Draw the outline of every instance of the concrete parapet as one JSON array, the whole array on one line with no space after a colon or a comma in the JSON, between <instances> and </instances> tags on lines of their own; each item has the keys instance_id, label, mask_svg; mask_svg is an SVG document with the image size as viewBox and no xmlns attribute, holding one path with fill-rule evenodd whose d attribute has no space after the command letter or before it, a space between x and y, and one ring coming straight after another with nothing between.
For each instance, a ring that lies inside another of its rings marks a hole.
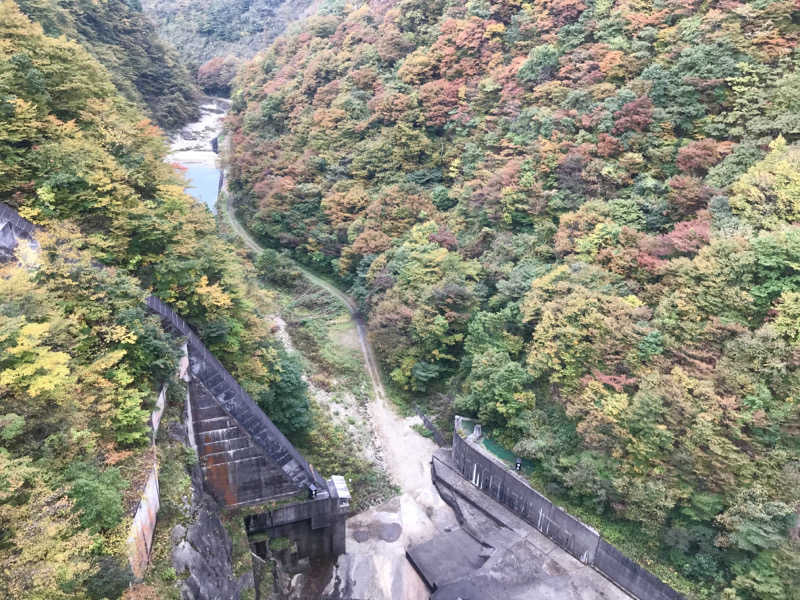
<instances>
[{"instance_id":1,"label":"concrete parapet","mask_svg":"<svg viewBox=\"0 0 800 600\"><path fill-rule=\"evenodd\" d=\"M268 539L286 537L296 543L299 555L307 557L336 556L345 552L345 522L349 514L349 493L346 487L338 489L332 480L327 481L327 490L318 492L317 497L304 502L292 503L245 517L245 527L257 554L267 555L261 545L266 544Z\"/></svg>"},{"instance_id":2,"label":"concrete parapet","mask_svg":"<svg viewBox=\"0 0 800 600\"><path fill-rule=\"evenodd\" d=\"M155 440L166 403L166 384L161 389L156 403L156 407L151 414L153 457L153 463L148 477L126 541L129 562L133 573L137 579L141 579L144 575L148 566L152 547L152 541L157 519L157 514L160 507L160 490L158 478L158 463L155 448Z\"/></svg>"},{"instance_id":3,"label":"concrete parapet","mask_svg":"<svg viewBox=\"0 0 800 600\"><path fill-rule=\"evenodd\" d=\"M157 513L160 507L157 465L154 465L148 478L141 500L134 517L127 540L128 558L134 576L138 579L143 578L148 567L154 530L156 525Z\"/></svg>"},{"instance_id":4,"label":"concrete parapet","mask_svg":"<svg viewBox=\"0 0 800 600\"><path fill-rule=\"evenodd\" d=\"M505 505L496 501L463 477L456 466L449 451L439 450L434 453L431 469L433 480L441 496L457 513L460 528L449 530L424 543L408 548L407 555L411 563L433 591L432 600L455 600L459 598L472 598L484 600L544 600L587 599L624 600L630 596L592 567L580 561L541 532L525 518ZM478 547L471 543L469 538L478 541Z\"/></svg>"},{"instance_id":5,"label":"concrete parapet","mask_svg":"<svg viewBox=\"0 0 800 600\"><path fill-rule=\"evenodd\" d=\"M545 497L532 488L521 477L477 446L480 435L480 428L477 424L472 434L465 440L459 432L462 419L457 417L452 450L452 461L458 472L486 495L515 513L577 559L593 568L629 594L642 600L683 600L683 596L602 539L598 532L553 504Z\"/></svg>"},{"instance_id":6,"label":"concrete parapet","mask_svg":"<svg viewBox=\"0 0 800 600\"><path fill-rule=\"evenodd\" d=\"M618 549L601 539L599 543L593 566L622 588L634 596L643 600L684 600L683 596L662 582L654 575L629 558L622 554Z\"/></svg>"}]
</instances>

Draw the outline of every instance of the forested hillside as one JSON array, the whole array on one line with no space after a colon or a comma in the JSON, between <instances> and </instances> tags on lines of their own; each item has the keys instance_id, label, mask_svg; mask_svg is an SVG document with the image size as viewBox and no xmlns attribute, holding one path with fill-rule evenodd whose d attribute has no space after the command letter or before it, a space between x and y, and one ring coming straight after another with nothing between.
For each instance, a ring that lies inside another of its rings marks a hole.
<instances>
[{"instance_id":1,"label":"forested hillside","mask_svg":"<svg viewBox=\"0 0 800 600\"><path fill-rule=\"evenodd\" d=\"M249 58L268 46L279 34L311 4L311 0L143 0L142 5L156 23L163 38L170 40L177 48L184 62L196 75L198 83L209 93L227 95L230 90L230 85L242 58Z\"/></svg>"},{"instance_id":2,"label":"forested hillside","mask_svg":"<svg viewBox=\"0 0 800 600\"><path fill-rule=\"evenodd\" d=\"M233 99L232 185L250 228L267 243L348 284L368 315L370 334L393 386L422 401L440 391L455 396L455 410L477 416L497 440L532 462L545 492L569 497L600 523L629 524L644 547L675 574L669 581L696 598L797 599L800 588L800 549L797 513L800 502L800 266L800 53L800 11L793 0L638 1L578 0L386 0L351 5L333 0L245 67Z\"/></svg>"},{"instance_id":3,"label":"forested hillside","mask_svg":"<svg viewBox=\"0 0 800 600\"><path fill-rule=\"evenodd\" d=\"M39 252L21 252L20 261L0 266L0 597L51 600L61 598L119 598L130 580L124 543L151 460L149 415L161 385L174 374L179 347L141 303L152 292L174 306L193 326L283 431L297 438L311 426L308 403L297 360L289 357L245 298L244 268L232 248L218 236L212 214L181 191L184 184L163 160L166 149L162 132L117 92L107 71L77 42L46 36L39 24L32 24L11 0L0 1L0 199L42 227ZM162 470L186 475L182 465L162 461Z\"/></svg>"},{"instance_id":4,"label":"forested hillside","mask_svg":"<svg viewBox=\"0 0 800 600\"><path fill-rule=\"evenodd\" d=\"M79 43L110 72L113 83L125 97L147 108L150 114L159 125L168 129L185 124L200 115L195 100L199 92L184 65L180 63L173 48L164 44L158 36L155 27L143 13L138 0L21 0L17 3L25 14L42 25L46 34L52 37L64 36Z\"/></svg>"}]
</instances>

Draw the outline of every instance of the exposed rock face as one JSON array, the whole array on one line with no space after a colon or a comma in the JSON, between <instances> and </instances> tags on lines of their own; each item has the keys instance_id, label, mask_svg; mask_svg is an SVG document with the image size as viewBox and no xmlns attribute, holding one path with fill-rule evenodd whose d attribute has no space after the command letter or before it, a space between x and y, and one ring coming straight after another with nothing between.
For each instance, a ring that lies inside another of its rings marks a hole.
<instances>
[{"instance_id":1,"label":"exposed rock face","mask_svg":"<svg viewBox=\"0 0 800 600\"><path fill-rule=\"evenodd\" d=\"M431 485L394 498L376 507L350 518L347 523L347 553L339 557L332 579L325 591L331 598L383 600L416 600L429 597L429 590L405 556L406 547L422 542L457 525L453 512L439 496Z\"/></svg>"},{"instance_id":2,"label":"exposed rock face","mask_svg":"<svg viewBox=\"0 0 800 600\"><path fill-rule=\"evenodd\" d=\"M179 130L172 133L170 137L170 152L166 160L171 163L176 163L185 167L193 165L199 165L214 168L218 167L218 156L214 148L214 141L221 135L223 128L223 121L230 106L230 101L224 98L206 97L200 105L200 118L196 121L189 123Z\"/></svg>"},{"instance_id":3,"label":"exposed rock face","mask_svg":"<svg viewBox=\"0 0 800 600\"><path fill-rule=\"evenodd\" d=\"M0 263L14 259L14 253L21 241L33 248L38 247L33 237L33 227L31 223L20 217L15 210L0 202Z\"/></svg>"},{"instance_id":4,"label":"exposed rock face","mask_svg":"<svg viewBox=\"0 0 800 600\"><path fill-rule=\"evenodd\" d=\"M232 565L232 543L219 517L218 508L209 497L205 495L197 509L194 520L187 528L179 525L173 531L173 541L175 545L172 552L173 565L178 574L189 573L182 586L181 595L186 600L223 600L240 598L242 589L253 587L252 573L247 573L239 579L234 576Z\"/></svg>"}]
</instances>

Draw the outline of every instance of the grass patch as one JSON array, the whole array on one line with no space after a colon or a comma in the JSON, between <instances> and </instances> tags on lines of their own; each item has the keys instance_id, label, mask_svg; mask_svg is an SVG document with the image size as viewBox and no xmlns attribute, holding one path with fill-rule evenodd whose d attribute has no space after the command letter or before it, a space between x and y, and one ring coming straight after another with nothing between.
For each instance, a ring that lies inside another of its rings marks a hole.
<instances>
[{"instance_id":1,"label":"grass patch","mask_svg":"<svg viewBox=\"0 0 800 600\"><path fill-rule=\"evenodd\" d=\"M231 511L222 513L221 519L224 526L232 543L231 563L234 576L238 577L252 570L253 566L251 556L250 543L245 529L243 516L237 511Z\"/></svg>"},{"instance_id":2,"label":"grass patch","mask_svg":"<svg viewBox=\"0 0 800 600\"><path fill-rule=\"evenodd\" d=\"M317 377L335 378L339 383L352 390L359 390L367 380L357 336L348 311L326 291L315 288L309 282L303 282L295 297L285 303L282 309L293 342L302 355L312 363Z\"/></svg>"},{"instance_id":3,"label":"grass patch","mask_svg":"<svg viewBox=\"0 0 800 600\"><path fill-rule=\"evenodd\" d=\"M299 449L307 459L319 472L330 475L337 474L345 477L352 497L351 508L353 512L359 512L384 501L399 493L399 489L393 484L387 475L373 464L360 457L359 449L349 433L344 428L334 425L322 412L318 406L313 405L314 415L314 426L307 439Z\"/></svg>"},{"instance_id":4,"label":"grass patch","mask_svg":"<svg viewBox=\"0 0 800 600\"><path fill-rule=\"evenodd\" d=\"M291 539L284 537L279 537L277 538L271 538L269 541L269 546L270 550L274 552L279 552L288 549L292 544Z\"/></svg>"},{"instance_id":5,"label":"grass patch","mask_svg":"<svg viewBox=\"0 0 800 600\"><path fill-rule=\"evenodd\" d=\"M433 433L429 430L422 424L413 424L412 429L422 436L429 439L433 439Z\"/></svg>"}]
</instances>

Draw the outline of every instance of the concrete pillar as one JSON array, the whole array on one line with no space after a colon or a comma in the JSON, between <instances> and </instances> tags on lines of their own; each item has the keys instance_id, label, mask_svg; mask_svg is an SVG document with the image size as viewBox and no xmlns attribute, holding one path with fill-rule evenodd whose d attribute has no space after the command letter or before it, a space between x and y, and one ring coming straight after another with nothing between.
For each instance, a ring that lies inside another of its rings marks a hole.
<instances>
[{"instance_id":1,"label":"concrete pillar","mask_svg":"<svg viewBox=\"0 0 800 600\"><path fill-rule=\"evenodd\" d=\"M334 557L346 553L346 515L337 515L331 526L331 542L332 554Z\"/></svg>"}]
</instances>

